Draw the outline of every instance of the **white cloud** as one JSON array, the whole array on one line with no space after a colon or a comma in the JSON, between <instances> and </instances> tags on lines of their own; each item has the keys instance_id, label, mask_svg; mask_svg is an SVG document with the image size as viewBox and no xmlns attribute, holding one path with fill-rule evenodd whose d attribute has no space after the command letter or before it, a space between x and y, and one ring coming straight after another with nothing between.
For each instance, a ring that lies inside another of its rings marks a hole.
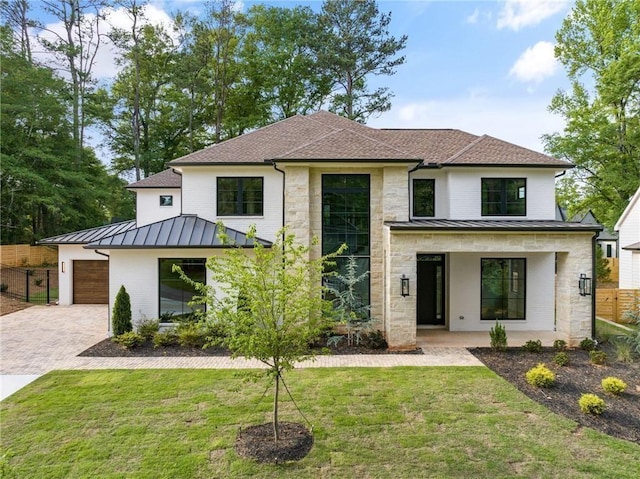
<instances>
[{"instance_id":1,"label":"white cloud","mask_svg":"<svg viewBox=\"0 0 640 479\"><path fill-rule=\"evenodd\" d=\"M472 14L467 17L466 16L465 22L469 24L476 24L478 21L480 15L480 11L477 7Z\"/></svg>"},{"instance_id":2,"label":"white cloud","mask_svg":"<svg viewBox=\"0 0 640 479\"><path fill-rule=\"evenodd\" d=\"M530 97L504 98L490 96L485 92L475 91L461 97L427 100L396 105L388 112L370 121L367 125L378 128L454 128L478 135L486 134L543 153L543 144L540 138L543 134L562 130L564 126L563 119L546 111L551 98Z\"/></svg>"},{"instance_id":3,"label":"white cloud","mask_svg":"<svg viewBox=\"0 0 640 479\"><path fill-rule=\"evenodd\" d=\"M554 46L551 42L541 41L526 49L520 56L510 70L509 75L514 77L523 82L533 82L538 83L545 79L554 75L559 67L559 64L554 55Z\"/></svg>"},{"instance_id":4,"label":"white cloud","mask_svg":"<svg viewBox=\"0 0 640 479\"><path fill-rule=\"evenodd\" d=\"M100 23L100 31L102 38L92 71L93 77L97 79L106 79L114 77L119 69L115 64L116 48L106 36L114 27L130 31L132 20L124 8L106 8L100 12L106 16L107 20ZM152 4L147 4L143 9L144 23L165 26L170 35L174 35L172 28L173 21L166 11ZM56 34L65 37L66 33L62 22L53 22L45 25L45 29L39 33L40 37L50 41L55 41ZM54 63L53 55L41 49L33 54L36 59L46 64ZM87 14L87 21L92 24L95 20L95 15ZM34 45L38 41L34 39Z\"/></svg>"},{"instance_id":5,"label":"white cloud","mask_svg":"<svg viewBox=\"0 0 640 479\"><path fill-rule=\"evenodd\" d=\"M506 0L502 8L498 14L497 25L498 29L508 28L512 30L517 31L525 27L536 25L546 19L565 9L568 4L568 0Z\"/></svg>"}]
</instances>

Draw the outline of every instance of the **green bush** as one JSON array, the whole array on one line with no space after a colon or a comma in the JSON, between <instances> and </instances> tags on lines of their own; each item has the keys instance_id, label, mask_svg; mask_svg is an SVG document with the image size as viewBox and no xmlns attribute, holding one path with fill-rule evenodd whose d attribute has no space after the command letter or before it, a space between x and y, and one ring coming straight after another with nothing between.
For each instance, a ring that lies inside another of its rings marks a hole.
<instances>
[{"instance_id":1,"label":"green bush","mask_svg":"<svg viewBox=\"0 0 640 479\"><path fill-rule=\"evenodd\" d=\"M0 292L6 292L8 289L8 284L4 283L0 283Z\"/></svg>"},{"instance_id":2,"label":"green bush","mask_svg":"<svg viewBox=\"0 0 640 479\"><path fill-rule=\"evenodd\" d=\"M124 286L122 286L117 294L112 313L112 332L114 336L118 336L122 334L133 330L131 319L132 317L131 310L130 297Z\"/></svg>"},{"instance_id":3,"label":"green bush","mask_svg":"<svg viewBox=\"0 0 640 479\"><path fill-rule=\"evenodd\" d=\"M555 374L542 363L540 363L535 367L531 369L527 372L525 376L528 383L534 386L544 388L553 386L555 382Z\"/></svg>"},{"instance_id":4,"label":"green bush","mask_svg":"<svg viewBox=\"0 0 640 479\"><path fill-rule=\"evenodd\" d=\"M132 349L138 347L144 343L144 339L141 335L137 333L132 331L128 331L112 338L112 341L117 343L127 349Z\"/></svg>"},{"instance_id":5,"label":"green bush","mask_svg":"<svg viewBox=\"0 0 640 479\"><path fill-rule=\"evenodd\" d=\"M569 362L569 357L567 353L563 351L560 351L555 354L553 359L554 363L558 365L559 366L564 366L568 364Z\"/></svg>"},{"instance_id":6,"label":"green bush","mask_svg":"<svg viewBox=\"0 0 640 479\"><path fill-rule=\"evenodd\" d=\"M538 340L528 340L522 347L523 350L528 352L535 353L540 353L542 350L542 345L541 340L537 339Z\"/></svg>"},{"instance_id":7,"label":"green bush","mask_svg":"<svg viewBox=\"0 0 640 479\"><path fill-rule=\"evenodd\" d=\"M178 342L178 338L174 330L170 330L163 332L158 332L154 335L153 340L153 344L155 348L167 346L175 346Z\"/></svg>"},{"instance_id":8,"label":"green bush","mask_svg":"<svg viewBox=\"0 0 640 479\"><path fill-rule=\"evenodd\" d=\"M596 341L590 338L586 338L581 341L579 345L580 349L587 351L591 351L594 350L597 344Z\"/></svg>"},{"instance_id":9,"label":"green bush","mask_svg":"<svg viewBox=\"0 0 640 479\"><path fill-rule=\"evenodd\" d=\"M604 401L595 394L586 393L581 396L579 400L579 406L582 412L586 414L601 415L604 411L606 406Z\"/></svg>"},{"instance_id":10,"label":"green bush","mask_svg":"<svg viewBox=\"0 0 640 479\"><path fill-rule=\"evenodd\" d=\"M137 323L137 332L146 340L152 340L154 336L159 330L159 320L145 318Z\"/></svg>"},{"instance_id":11,"label":"green bush","mask_svg":"<svg viewBox=\"0 0 640 479\"><path fill-rule=\"evenodd\" d=\"M383 334L380 330L375 330L364 334L362 341L362 345L367 348L374 349L386 349L388 346Z\"/></svg>"},{"instance_id":12,"label":"green bush","mask_svg":"<svg viewBox=\"0 0 640 479\"><path fill-rule=\"evenodd\" d=\"M622 380L618 378L614 377L607 377L602 380L601 384L603 389L607 392L616 395L623 393L627 389L627 384Z\"/></svg>"},{"instance_id":13,"label":"green bush","mask_svg":"<svg viewBox=\"0 0 640 479\"><path fill-rule=\"evenodd\" d=\"M616 338L612 343L615 349L616 359L617 361L627 363L634 363L634 356L633 347L631 343L623 338Z\"/></svg>"},{"instance_id":14,"label":"green bush","mask_svg":"<svg viewBox=\"0 0 640 479\"><path fill-rule=\"evenodd\" d=\"M492 327L490 331L490 342L491 348L498 351L502 351L506 349L507 345L507 336L505 326L501 325L496 321L495 327Z\"/></svg>"},{"instance_id":15,"label":"green bush","mask_svg":"<svg viewBox=\"0 0 640 479\"><path fill-rule=\"evenodd\" d=\"M182 346L186 347L199 348L203 347L205 343L205 332L199 323L187 322L178 324L176 328L176 332L178 343Z\"/></svg>"},{"instance_id":16,"label":"green bush","mask_svg":"<svg viewBox=\"0 0 640 479\"><path fill-rule=\"evenodd\" d=\"M556 339L553 344L553 348L558 351L564 351L567 349L567 345L566 341L560 339Z\"/></svg>"},{"instance_id":17,"label":"green bush","mask_svg":"<svg viewBox=\"0 0 640 479\"><path fill-rule=\"evenodd\" d=\"M595 350L593 350L589 352L590 359L593 364L598 365L604 365L607 361L607 354L603 351Z\"/></svg>"}]
</instances>

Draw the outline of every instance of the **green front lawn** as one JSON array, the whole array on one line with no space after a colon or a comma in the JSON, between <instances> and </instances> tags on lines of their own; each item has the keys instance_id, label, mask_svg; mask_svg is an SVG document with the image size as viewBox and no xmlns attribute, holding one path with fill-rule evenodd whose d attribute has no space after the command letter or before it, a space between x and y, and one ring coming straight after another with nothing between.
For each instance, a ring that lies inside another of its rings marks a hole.
<instances>
[{"instance_id":1,"label":"green front lawn","mask_svg":"<svg viewBox=\"0 0 640 479\"><path fill-rule=\"evenodd\" d=\"M239 458L232 449L238 428L270 420L271 394L263 398L264 383L245 382L237 370L157 370L67 371L49 373L1 403L2 477L75 478L207 478L248 477L271 478L414 478L418 477L475 478L535 477L548 478L635 478L640 457L640 446L577 427L575 423L552 413L517 391L514 387L484 367L435 368L313 369L295 371L288 376L288 384L301 408L314 425L315 443L311 452L303 461L284 465L261 465ZM282 405L281 420L303 421L289 400Z\"/></svg>"}]
</instances>

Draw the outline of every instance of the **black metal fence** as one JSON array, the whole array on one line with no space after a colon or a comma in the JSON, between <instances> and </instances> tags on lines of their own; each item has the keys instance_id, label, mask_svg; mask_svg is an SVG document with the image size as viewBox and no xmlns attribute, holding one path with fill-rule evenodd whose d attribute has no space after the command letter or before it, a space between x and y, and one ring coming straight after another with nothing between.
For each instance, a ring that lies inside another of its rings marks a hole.
<instances>
[{"instance_id":1,"label":"black metal fence","mask_svg":"<svg viewBox=\"0 0 640 479\"><path fill-rule=\"evenodd\" d=\"M57 301L58 297L58 272L57 268L36 267L25 268L21 267L9 267L0 265L0 292L2 295L27 302L39 304L48 304Z\"/></svg>"}]
</instances>

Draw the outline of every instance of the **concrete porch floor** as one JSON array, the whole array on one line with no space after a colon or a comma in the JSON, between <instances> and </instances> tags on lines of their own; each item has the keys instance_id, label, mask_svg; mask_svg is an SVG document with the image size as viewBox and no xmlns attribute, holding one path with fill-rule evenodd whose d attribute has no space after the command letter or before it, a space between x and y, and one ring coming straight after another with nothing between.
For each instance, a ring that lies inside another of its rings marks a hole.
<instances>
[{"instance_id":1,"label":"concrete porch floor","mask_svg":"<svg viewBox=\"0 0 640 479\"><path fill-rule=\"evenodd\" d=\"M489 332L451 332L447 330L439 329L418 329L416 340L417 346L422 348L439 347L490 347L490 339ZM526 341L540 339L544 346L552 346L554 341L558 338L557 333L553 331L511 331L507 330L507 342L509 347L518 347L524 345Z\"/></svg>"}]
</instances>

